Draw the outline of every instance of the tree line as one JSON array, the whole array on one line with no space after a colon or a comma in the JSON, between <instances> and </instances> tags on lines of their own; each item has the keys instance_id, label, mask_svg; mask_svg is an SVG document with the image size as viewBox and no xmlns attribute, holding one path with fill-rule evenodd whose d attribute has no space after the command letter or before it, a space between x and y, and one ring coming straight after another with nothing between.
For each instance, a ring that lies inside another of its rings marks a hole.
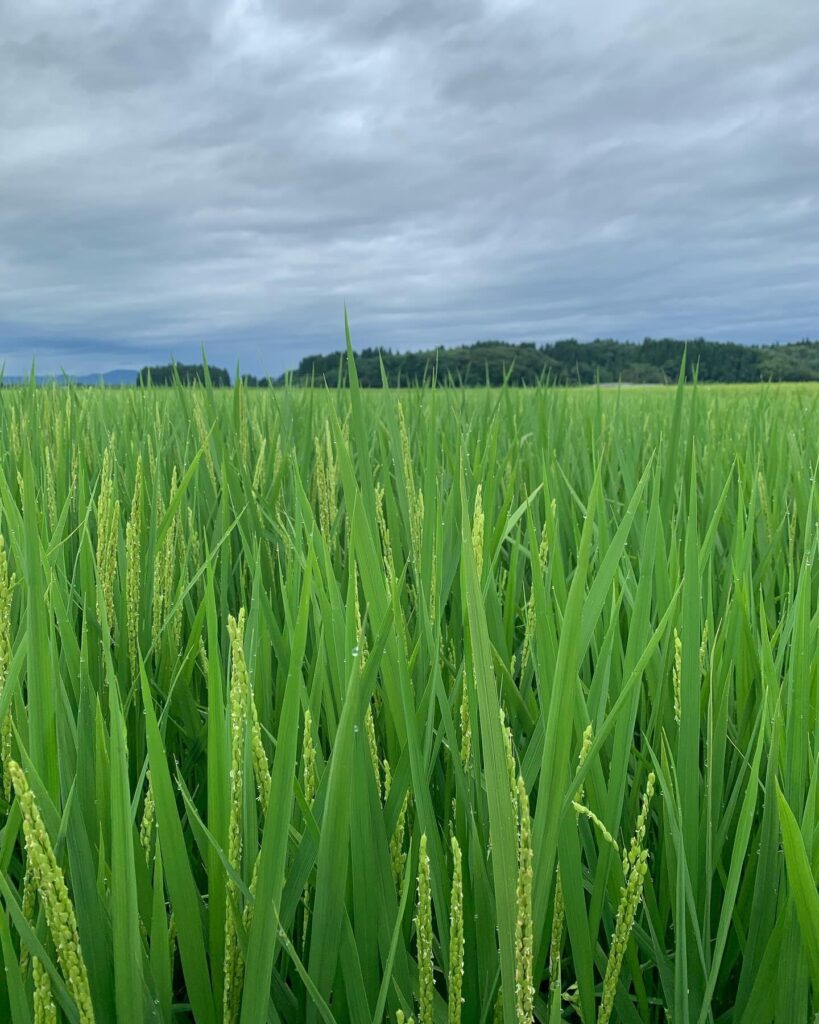
<instances>
[{"instance_id":1,"label":"tree line","mask_svg":"<svg viewBox=\"0 0 819 1024\"><path fill-rule=\"evenodd\" d=\"M676 381L684 353L687 349L686 374L690 380L696 372L700 382L751 383L762 381L819 381L819 341L806 340L782 345L752 346L696 339L689 341L647 338L639 344L602 338L585 344L572 339L541 345L493 340L449 348L440 347L414 352L394 352L388 348L365 348L354 356L360 384L365 387L381 387L385 377L390 387L407 387L433 381L452 386L502 385L533 386L545 381L560 385L607 383L661 384ZM250 388L278 386L285 384L343 386L349 380L346 352L303 357L296 370L276 378L242 374L242 383ZM137 385L170 386L178 381L186 385L206 380L203 365L170 364L144 368L138 373ZM228 370L207 366L213 386L230 386L231 380Z\"/></svg>"},{"instance_id":2,"label":"tree line","mask_svg":"<svg viewBox=\"0 0 819 1024\"><path fill-rule=\"evenodd\" d=\"M385 348L366 348L354 356L361 386L380 387L384 376L391 387L412 386L432 379L455 386L498 385L505 383L531 386L546 380L563 385L603 383L668 383L677 379L684 352L687 348L687 376L691 379L696 371L700 381L735 383L739 382L819 380L819 341L803 341L785 345L751 346L700 339L689 341L646 338L641 344L605 339L584 343L571 339L538 346L534 343L512 344L498 340L481 341L471 345L398 353ZM295 384L326 383L332 386L347 381L346 354L339 352L328 354L304 357L295 372L285 376Z\"/></svg>"},{"instance_id":3,"label":"tree line","mask_svg":"<svg viewBox=\"0 0 819 1024\"><path fill-rule=\"evenodd\" d=\"M206 380L205 367L201 364L185 364L173 362L168 364L144 367L138 372L136 382L137 386L173 386L178 382L184 385L191 385L195 383L204 384ZM213 385L219 387L230 387L231 380L229 372L223 368L207 365L207 372Z\"/></svg>"}]
</instances>

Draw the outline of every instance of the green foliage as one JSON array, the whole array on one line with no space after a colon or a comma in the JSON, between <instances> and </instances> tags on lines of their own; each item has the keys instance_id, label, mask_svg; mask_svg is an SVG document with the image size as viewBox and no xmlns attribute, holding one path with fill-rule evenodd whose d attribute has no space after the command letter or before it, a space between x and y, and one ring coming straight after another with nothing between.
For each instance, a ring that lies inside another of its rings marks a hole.
<instances>
[{"instance_id":1,"label":"green foliage","mask_svg":"<svg viewBox=\"0 0 819 1024\"><path fill-rule=\"evenodd\" d=\"M545 380L562 384L625 383L664 384L676 382L686 348L689 380L696 372L700 381L730 383L768 381L798 381L819 380L819 342L805 341L789 345L757 347L699 339L687 341L645 339L640 345L612 340L598 340L588 343L566 340L538 347L533 343L512 344L500 341L482 341L471 345L396 354L388 349L364 349L355 356L361 386L381 388L384 374L391 387L415 386L431 379L457 386L503 385L535 386ZM303 358L291 379L298 384L347 382L346 356L340 352Z\"/></svg>"},{"instance_id":2,"label":"green foliage","mask_svg":"<svg viewBox=\"0 0 819 1024\"><path fill-rule=\"evenodd\" d=\"M213 387L230 387L230 375L227 370L217 367L206 367L201 364L185 364L173 362L168 364L143 367L137 374L136 383L138 387L144 387L149 385L167 387L180 383L184 385L204 384L208 375Z\"/></svg>"},{"instance_id":3,"label":"green foliage","mask_svg":"<svg viewBox=\"0 0 819 1024\"><path fill-rule=\"evenodd\" d=\"M817 558L819 389L813 384L685 385L674 388L365 390L365 361L350 389L183 386L114 390L32 385L0 392L0 720L5 786L0 801L0 1021L105 1021L377 1024L405 1020L667 1024L791 1024L819 1013L819 766L819 562ZM679 372L678 352L669 348L661 373Z\"/></svg>"}]
</instances>

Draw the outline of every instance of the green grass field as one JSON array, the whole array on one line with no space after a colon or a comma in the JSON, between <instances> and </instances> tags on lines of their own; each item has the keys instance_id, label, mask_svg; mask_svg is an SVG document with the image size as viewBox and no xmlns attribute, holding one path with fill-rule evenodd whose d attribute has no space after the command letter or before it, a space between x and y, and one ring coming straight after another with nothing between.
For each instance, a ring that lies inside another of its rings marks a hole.
<instances>
[{"instance_id":1,"label":"green grass field","mask_svg":"<svg viewBox=\"0 0 819 1024\"><path fill-rule=\"evenodd\" d=\"M0 1021L130 1022L448 1022L802 1024L819 1010L819 566L817 559L819 388L811 385L685 388L358 391L345 391L4 389L0 394L0 710L3 782L0 801Z\"/></svg>"}]
</instances>

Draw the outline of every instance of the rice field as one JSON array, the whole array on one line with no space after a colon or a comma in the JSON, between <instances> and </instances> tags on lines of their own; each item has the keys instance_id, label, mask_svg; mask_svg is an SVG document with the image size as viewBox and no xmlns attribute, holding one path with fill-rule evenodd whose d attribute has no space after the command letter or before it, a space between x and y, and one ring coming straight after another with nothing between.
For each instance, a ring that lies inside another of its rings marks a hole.
<instances>
[{"instance_id":1,"label":"rice field","mask_svg":"<svg viewBox=\"0 0 819 1024\"><path fill-rule=\"evenodd\" d=\"M673 1024L800 1024L819 1012L819 570L817 564L819 388L812 386L363 391L340 390L6 388L0 392L0 720L3 729L0 804L0 1021L30 1022L330 1022Z\"/></svg>"}]
</instances>

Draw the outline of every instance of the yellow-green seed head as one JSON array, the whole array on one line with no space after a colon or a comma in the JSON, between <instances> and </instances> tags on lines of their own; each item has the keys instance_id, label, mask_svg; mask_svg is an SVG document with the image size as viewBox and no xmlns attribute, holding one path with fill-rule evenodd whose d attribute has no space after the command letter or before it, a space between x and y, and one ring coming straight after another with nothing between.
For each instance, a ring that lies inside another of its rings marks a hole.
<instances>
[{"instance_id":1,"label":"yellow-green seed head","mask_svg":"<svg viewBox=\"0 0 819 1024\"><path fill-rule=\"evenodd\" d=\"M30 859L26 857L26 867L24 875L21 907L24 919L30 924L35 924L34 914L37 891L37 882L32 867ZM21 972L24 978L27 972L29 957L28 948L23 944L21 948L20 963Z\"/></svg>"},{"instance_id":2,"label":"yellow-green seed head","mask_svg":"<svg viewBox=\"0 0 819 1024\"><path fill-rule=\"evenodd\" d=\"M578 770L583 766L593 741L593 727L590 723L584 730L581 747L578 758ZM577 790L574 798L577 803L582 803L584 794L584 787L581 785Z\"/></svg>"},{"instance_id":3,"label":"yellow-green seed head","mask_svg":"<svg viewBox=\"0 0 819 1024\"><path fill-rule=\"evenodd\" d=\"M482 484L479 483L476 490L475 503L471 537L472 545L477 571L478 579L482 577L483 561L484 535L484 516L482 496Z\"/></svg>"},{"instance_id":4,"label":"yellow-green seed head","mask_svg":"<svg viewBox=\"0 0 819 1024\"><path fill-rule=\"evenodd\" d=\"M418 1010L419 1024L433 1024L433 1002L434 994L433 971L433 945L430 866L427 850L427 838L425 832L421 838L419 856L418 881L418 900L415 920L417 945L419 994L418 995Z\"/></svg>"},{"instance_id":5,"label":"yellow-green seed head","mask_svg":"<svg viewBox=\"0 0 819 1024\"><path fill-rule=\"evenodd\" d=\"M244 636L245 610L241 609L236 619L229 615L228 629L231 645L230 720L231 757L230 766L230 794L228 836L228 860L234 870L241 871L242 836L241 830L244 771L244 744L248 718L248 680L243 648ZM233 1024L238 1015L244 964L238 938L236 915L238 911L239 894L234 883L228 879L226 888L224 963L223 1016L224 1024Z\"/></svg>"},{"instance_id":6,"label":"yellow-green seed head","mask_svg":"<svg viewBox=\"0 0 819 1024\"><path fill-rule=\"evenodd\" d=\"M511 730L507 724L504 710L500 708L500 714L508 781L509 791L515 819L515 828L518 829L518 814L519 806L518 795L517 774Z\"/></svg>"},{"instance_id":7,"label":"yellow-green seed head","mask_svg":"<svg viewBox=\"0 0 819 1024\"><path fill-rule=\"evenodd\" d=\"M303 743L303 785L305 800L308 806L312 806L317 788L316 752L312 734L312 717L309 707L304 714Z\"/></svg>"},{"instance_id":8,"label":"yellow-green seed head","mask_svg":"<svg viewBox=\"0 0 819 1024\"><path fill-rule=\"evenodd\" d=\"M466 675L464 675L462 687L462 696L460 708L460 723L461 735L460 756L462 765L465 772L469 772L471 764L472 744L472 734L468 687Z\"/></svg>"},{"instance_id":9,"label":"yellow-green seed head","mask_svg":"<svg viewBox=\"0 0 819 1024\"><path fill-rule=\"evenodd\" d=\"M376 519L381 542L382 556L388 590L391 590L394 579L394 566L392 545L384 511L384 487L378 483L375 488L376 510Z\"/></svg>"},{"instance_id":10,"label":"yellow-green seed head","mask_svg":"<svg viewBox=\"0 0 819 1024\"><path fill-rule=\"evenodd\" d=\"M518 813L519 828L518 841L518 873L516 893L516 935L515 958L516 992L516 1024L532 1024L534 1002L533 965L534 942L532 908L533 857L529 801L523 777L519 775L517 781Z\"/></svg>"},{"instance_id":11,"label":"yellow-green seed head","mask_svg":"<svg viewBox=\"0 0 819 1024\"><path fill-rule=\"evenodd\" d=\"M304 714L303 742L302 747L303 771L303 783L304 797L308 807L312 807L317 789L316 752L312 734L312 717L309 707ZM306 950L306 946L310 914L310 896L309 883L303 889L303 903L304 909L302 931L302 950Z\"/></svg>"},{"instance_id":12,"label":"yellow-green seed head","mask_svg":"<svg viewBox=\"0 0 819 1024\"><path fill-rule=\"evenodd\" d=\"M46 499L47 519L49 528L52 532L56 526L58 516L57 512L56 489L51 452L51 450L48 446L45 451L46 488ZM58 451L62 449L56 447Z\"/></svg>"},{"instance_id":13,"label":"yellow-green seed head","mask_svg":"<svg viewBox=\"0 0 819 1024\"><path fill-rule=\"evenodd\" d=\"M104 600L107 620L112 637L115 633L114 585L117 571L117 553L120 511L119 500L114 498L113 459L113 441L106 450L103 459L99 496L97 506L97 542L96 553L97 569Z\"/></svg>"},{"instance_id":14,"label":"yellow-green seed head","mask_svg":"<svg viewBox=\"0 0 819 1024\"><path fill-rule=\"evenodd\" d=\"M682 654L682 642L676 627L674 630L674 654L673 677L674 709L674 715L676 723L679 724L681 719L681 676Z\"/></svg>"},{"instance_id":15,"label":"yellow-green seed head","mask_svg":"<svg viewBox=\"0 0 819 1024\"><path fill-rule=\"evenodd\" d=\"M598 1024L608 1024L611 1017L621 968L642 896L644 880L648 870L648 851L642 847L647 825L650 802L654 791L655 777L651 772L648 777L640 813L628 854L623 860L624 878L606 970L598 1019Z\"/></svg>"},{"instance_id":16,"label":"yellow-green seed head","mask_svg":"<svg viewBox=\"0 0 819 1024\"><path fill-rule=\"evenodd\" d=\"M217 490L217 476L214 464L210 445L209 432L205 419L203 407L204 397L198 392L193 398L193 408L194 420L197 430L200 445L204 453L205 462L213 487Z\"/></svg>"},{"instance_id":17,"label":"yellow-green seed head","mask_svg":"<svg viewBox=\"0 0 819 1024\"><path fill-rule=\"evenodd\" d=\"M371 762L374 775L377 794L380 802L383 800L380 761L375 730L375 725L372 710L372 705L369 705L365 713L365 729L367 736Z\"/></svg>"},{"instance_id":18,"label":"yellow-green seed head","mask_svg":"<svg viewBox=\"0 0 819 1024\"><path fill-rule=\"evenodd\" d=\"M155 805L150 768L146 773L147 788L144 801L143 814L140 826L140 842L146 858L146 863L150 863L151 843L155 818Z\"/></svg>"},{"instance_id":19,"label":"yellow-green seed head","mask_svg":"<svg viewBox=\"0 0 819 1024\"><path fill-rule=\"evenodd\" d=\"M62 870L57 862L52 846L33 793L19 764L12 760L8 766L21 814L27 856L37 888L46 921L57 952L58 961L68 989L77 1006L81 1024L91 1024L95 1021L86 966L82 952L73 905L69 896Z\"/></svg>"},{"instance_id":20,"label":"yellow-green seed head","mask_svg":"<svg viewBox=\"0 0 819 1024\"><path fill-rule=\"evenodd\" d=\"M37 957L32 957L32 974L34 986L33 999L33 1024L57 1024L57 1010L53 999L50 978Z\"/></svg>"},{"instance_id":21,"label":"yellow-green seed head","mask_svg":"<svg viewBox=\"0 0 819 1024\"><path fill-rule=\"evenodd\" d=\"M704 675L707 667L709 632L709 628L708 619L705 619L703 628L699 653L699 661L700 673Z\"/></svg>"},{"instance_id":22,"label":"yellow-green seed head","mask_svg":"<svg viewBox=\"0 0 819 1024\"><path fill-rule=\"evenodd\" d=\"M248 698L251 711L251 753L255 777L257 785L257 792L263 814L267 814L271 784L271 775L267 755L263 744L258 714L252 692L250 692Z\"/></svg>"},{"instance_id":23,"label":"yellow-green seed head","mask_svg":"<svg viewBox=\"0 0 819 1024\"><path fill-rule=\"evenodd\" d=\"M612 847L619 855L620 851L616 841L600 818L588 807L579 803L576 801L572 801L572 805L575 811L578 815L586 818L596 828L602 839Z\"/></svg>"},{"instance_id":24,"label":"yellow-green seed head","mask_svg":"<svg viewBox=\"0 0 819 1024\"><path fill-rule=\"evenodd\" d=\"M462 857L457 839L453 836L451 843L453 856L453 871L450 904L450 942L448 988L448 1024L460 1024L461 1020L463 1000L462 992L464 967L464 935Z\"/></svg>"},{"instance_id":25,"label":"yellow-green seed head","mask_svg":"<svg viewBox=\"0 0 819 1024\"><path fill-rule=\"evenodd\" d=\"M139 616L141 593L141 580L144 569L141 563L142 501L142 461L140 455L137 460L134 490L129 518L126 527L126 596L129 655L132 677L136 679L139 633Z\"/></svg>"},{"instance_id":26,"label":"yellow-green seed head","mask_svg":"<svg viewBox=\"0 0 819 1024\"><path fill-rule=\"evenodd\" d=\"M551 993L559 992L561 983L560 978L560 964L565 912L561 874L559 865L556 870L555 890L552 927L549 958L549 985Z\"/></svg>"},{"instance_id":27,"label":"yellow-green seed head","mask_svg":"<svg viewBox=\"0 0 819 1024\"><path fill-rule=\"evenodd\" d=\"M253 493L257 495L260 493L265 464L265 458L267 441L267 437L262 437L261 440L253 476L252 487Z\"/></svg>"},{"instance_id":28,"label":"yellow-green seed head","mask_svg":"<svg viewBox=\"0 0 819 1024\"><path fill-rule=\"evenodd\" d=\"M404 849L404 840L409 798L409 791L404 798L390 843L390 857L393 876L397 889L400 891L407 855Z\"/></svg>"}]
</instances>

